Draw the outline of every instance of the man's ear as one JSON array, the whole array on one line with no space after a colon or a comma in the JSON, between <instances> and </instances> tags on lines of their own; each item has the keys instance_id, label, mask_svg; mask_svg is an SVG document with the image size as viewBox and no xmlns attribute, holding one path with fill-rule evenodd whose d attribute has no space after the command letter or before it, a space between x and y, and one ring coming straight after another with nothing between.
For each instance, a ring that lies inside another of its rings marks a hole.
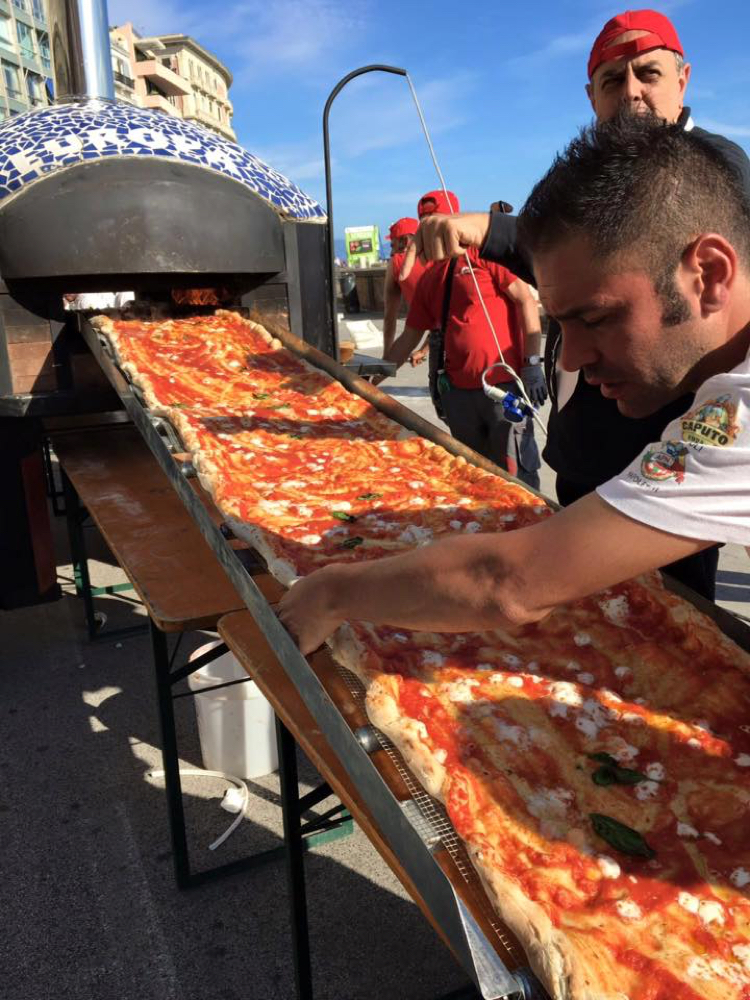
<instances>
[{"instance_id":1,"label":"man's ear","mask_svg":"<svg viewBox=\"0 0 750 1000\"><path fill-rule=\"evenodd\" d=\"M737 273L738 261L736 250L725 237L714 233L701 234L682 254L681 269L686 285L685 290L697 298L703 316L721 311L728 303Z\"/></svg>"},{"instance_id":2,"label":"man's ear","mask_svg":"<svg viewBox=\"0 0 750 1000\"><path fill-rule=\"evenodd\" d=\"M596 109L595 104L593 93L593 88L591 83L587 83L585 86L585 90L593 111L596 113Z\"/></svg>"},{"instance_id":3,"label":"man's ear","mask_svg":"<svg viewBox=\"0 0 750 1000\"><path fill-rule=\"evenodd\" d=\"M685 63L683 66L681 73L681 96L684 102L685 93L688 85L691 73L691 64Z\"/></svg>"}]
</instances>

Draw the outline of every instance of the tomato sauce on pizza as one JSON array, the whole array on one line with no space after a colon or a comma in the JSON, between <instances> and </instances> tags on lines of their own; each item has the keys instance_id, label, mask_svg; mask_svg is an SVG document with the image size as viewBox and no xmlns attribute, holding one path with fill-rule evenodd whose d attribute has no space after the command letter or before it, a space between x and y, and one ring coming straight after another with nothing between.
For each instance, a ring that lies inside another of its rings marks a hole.
<instances>
[{"instance_id":1,"label":"tomato sauce on pizza","mask_svg":"<svg viewBox=\"0 0 750 1000\"><path fill-rule=\"evenodd\" d=\"M667 592L655 573L559 609L539 624L446 636L348 622L331 641L335 657L363 680L371 719L393 740L428 791L442 801L497 911L527 949L529 960L555 1000L750 1000L750 658L689 604ZM221 310L213 316L155 322L100 320L121 365L153 411L167 415L182 437L202 480L236 532L257 547L279 579L286 583L329 562L378 558L458 532L499 532L534 523L552 512L528 491L458 460L421 438L410 436L365 401L287 351L259 325Z\"/></svg>"}]
</instances>

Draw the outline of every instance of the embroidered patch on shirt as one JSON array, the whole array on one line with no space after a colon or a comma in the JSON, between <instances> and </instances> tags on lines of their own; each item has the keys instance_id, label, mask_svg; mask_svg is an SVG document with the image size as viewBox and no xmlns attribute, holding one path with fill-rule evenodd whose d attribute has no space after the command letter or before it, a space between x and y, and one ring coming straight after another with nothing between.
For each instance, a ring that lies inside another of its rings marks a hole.
<instances>
[{"instance_id":1,"label":"embroidered patch on shirt","mask_svg":"<svg viewBox=\"0 0 750 1000\"><path fill-rule=\"evenodd\" d=\"M704 402L681 418L683 440L693 443L722 447L732 447L741 429L737 421L738 404L732 401L729 393Z\"/></svg>"},{"instance_id":2,"label":"embroidered patch on shirt","mask_svg":"<svg viewBox=\"0 0 750 1000\"><path fill-rule=\"evenodd\" d=\"M654 481L662 481L673 479L679 484L683 481L685 475L686 459L688 452L687 446L679 441L668 441L659 443L647 449L644 453L641 460L641 473L647 479Z\"/></svg>"}]
</instances>

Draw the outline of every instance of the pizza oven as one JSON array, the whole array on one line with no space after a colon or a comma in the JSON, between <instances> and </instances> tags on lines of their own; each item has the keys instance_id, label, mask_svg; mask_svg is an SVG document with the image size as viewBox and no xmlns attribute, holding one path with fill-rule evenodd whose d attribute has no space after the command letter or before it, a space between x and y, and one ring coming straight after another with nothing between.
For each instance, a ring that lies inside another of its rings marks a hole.
<instances>
[{"instance_id":1,"label":"pizza oven","mask_svg":"<svg viewBox=\"0 0 750 1000\"><path fill-rule=\"evenodd\" d=\"M114 100L106 0L49 0L49 24L54 66L56 104L0 122L0 435L6 483L0 543L7 581L30 577L30 593L55 592L54 573L46 572L48 586L40 582L39 565L50 565L51 540L39 547L41 506L37 488L32 518L26 469L42 438L41 418L119 408L120 403L80 335L76 311L65 308L66 298L94 293L134 293L134 306L189 311L216 305L254 309L270 326L280 324L329 355L338 356L329 300L327 235L324 210L288 179L248 151L193 122Z\"/></svg>"},{"instance_id":2,"label":"pizza oven","mask_svg":"<svg viewBox=\"0 0 750 1000\"><path fill-rule=\"evenodd\" d=\"M287 179L247 151L190 122L100 98L82 98L23 115L0 124L0 360L0 413L19 415L50 415L90 409L102 402L93 390L74 321L64 310L64 295L100 292L134 292L136 302L171 304L210 303L250 307L268 315L328 354L336 354L327 290L327 242L324 211ZM205 291L188 296L185 289Z\"/></svg>"}]
</instances>

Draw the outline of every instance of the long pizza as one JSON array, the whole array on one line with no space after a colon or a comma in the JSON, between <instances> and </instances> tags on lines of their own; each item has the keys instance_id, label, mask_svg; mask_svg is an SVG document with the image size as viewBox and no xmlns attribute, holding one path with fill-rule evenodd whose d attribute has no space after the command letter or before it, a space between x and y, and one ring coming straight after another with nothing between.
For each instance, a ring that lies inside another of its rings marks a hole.
<instances>
[{"instance_id":1,"label":"long pizza","mask_svg":"<svg viewBox=\"0 0 750 1000\"><path fill-rule=\"evenodd\" d=\"M540 624L485 632L445 635L347 623L332 640L333 655L364 681L370 719L393 740L427 790L444 804L501 918L513 929L554 1000L750 1000L750 658L692 606L666 591L655 574L557 610ZM154 411L167 415L178 429L208 490L237 533L261 551L275 576L287 584L329 562L375 558L428 542L446 533L512 530L552 513L529 491L467 464L402 428L285 349L262 328L232 313L157 323L99 321L122 365Z\"/></svg>"}]
</instances>

